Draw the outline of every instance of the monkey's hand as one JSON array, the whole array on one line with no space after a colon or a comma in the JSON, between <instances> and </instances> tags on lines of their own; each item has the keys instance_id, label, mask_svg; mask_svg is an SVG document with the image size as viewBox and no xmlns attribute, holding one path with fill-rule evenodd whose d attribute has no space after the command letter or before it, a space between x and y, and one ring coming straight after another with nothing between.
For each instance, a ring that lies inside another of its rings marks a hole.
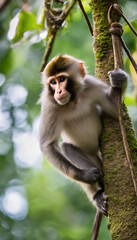
<instances>
[{"instance_id":1,"label":"monkey's hand","mask_svg":"<svg viewBox=\"0 0 137 240\"><path fill-rule=\"evenodd\" d=\"M126 72L119 68L118 68L114 70L109 72L108 73L110 80L111 86L115 88L126 88L127 84L127 80L128 76L127 76Z\"/></svg>"},{"instance_id":2,"label":"monkey's hand","mask_svg":"<svg viewBox=\"0 0 137 240\"><path fill-rule=\"evenodd\" d=\"M81 175L82 179L80 179L84 181L83 182L91 184L92 183L94 183L100 181L101 178L102 180L103 174L98 168L93 168L95 167L85 170L82 170L82 177Z\"/></svg>"},{"instance_id":3,"label":"monkey's hand","mask_svg":"<svg viewBox=\"0 0 137 240\"><path fill-rule=\"evenodd\" d=\"M95 204L101 213L102 213L106 216L108 216L108 214L107 209L108 211L107 207L108 209L107 202L108 198L107 197L102 189L98 191L95 195L93 199L95 202Z\"/></svg>"}]
</instances>

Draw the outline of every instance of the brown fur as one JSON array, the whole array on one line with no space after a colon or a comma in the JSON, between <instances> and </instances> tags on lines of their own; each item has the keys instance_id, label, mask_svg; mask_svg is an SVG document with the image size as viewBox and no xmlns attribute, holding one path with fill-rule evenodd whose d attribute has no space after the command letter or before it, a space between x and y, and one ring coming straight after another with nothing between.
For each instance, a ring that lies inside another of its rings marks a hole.
<instances>
[{"instance_id":1,"label":"brown fur","mask_svg":"<svg viewBox=\"0 0 137 240\"><path fill-rule=\"evenodd\" d=\"M52 62L47 65L46 69L47 77L49 77L57 74L58 73L68 71L71 66L72 62L73 61L68 61L68 59L67 58L62 56L63 55L58 55L60 56L55 57Z\"/></svg>"}]
</instances>

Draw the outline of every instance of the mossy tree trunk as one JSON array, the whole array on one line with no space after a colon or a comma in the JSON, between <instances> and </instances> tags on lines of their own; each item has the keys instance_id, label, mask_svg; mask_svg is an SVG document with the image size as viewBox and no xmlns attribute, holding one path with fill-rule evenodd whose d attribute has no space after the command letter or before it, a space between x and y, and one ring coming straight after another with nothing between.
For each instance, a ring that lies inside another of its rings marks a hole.
<instances>
[{"instance_id":1,"label":"mossy tree trunk","mask_svg":"<svg viewBox=\"0 0 137 240\"><path fill-rule=\"evenodd\" d=\"M110 233L113 240L137 240L137 198L133 184L130 170L125 152L120 128L119 121L113 119L108 116L104 116L104 126L101 141L102 144L101 149L103 157L104 164L105 182L105 192L109 198L108 203L108 211L110 224L109 225ZM108 23L107 18L108 9L111 4L118 3L118 1L108 0L91 0L91 4L92 12L94 23L94 48L95 54L96 76L104 81L108 82L108 71L112 70L114 69L113 54L111 35L109 32L109 27ZM137 142L130 118L129 117L125 106L123 106L124 123L126 131L127 139L135 173L136 181L137 179Z\"/></svg>"}]
</instances>

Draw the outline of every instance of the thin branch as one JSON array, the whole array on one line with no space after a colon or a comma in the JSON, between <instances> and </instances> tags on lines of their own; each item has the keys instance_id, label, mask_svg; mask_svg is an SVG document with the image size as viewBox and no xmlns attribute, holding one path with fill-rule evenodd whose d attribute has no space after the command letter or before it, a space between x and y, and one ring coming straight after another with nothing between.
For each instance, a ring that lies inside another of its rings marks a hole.
<instances>
[{"instance_id":1,"label":"thin branch","mask_svg":"<svg viewBox=\"0 0 137 240\"><path fill-rule=\"evenodd\" d=\"M91 240L97 240L98 235L100 227L101 222L102 220L102 216L103 216L101 212L97 211L94 221L92 232L92 235Z\"/></svg>"},{"instance_id":2,"label":"thin branch","mask_svg":"<svg viewBox=\"0 0 137 240\"><path fill-rule=\"evenodd\" d=\"M3 0L5 1L1 1L0 4L0 13L3 9L4 10L5 7L9 4L11 0Z\"/></svg>"},{"instance_id":3,"label":"thin branch","mask_svg":"<svg viewBox=\"0 0 137 240\"><path fill-rule=\"evenodd\" d=\"M122 135L123 143L127 159L128 164L130 169L132 181L133 181L133 184L136 195L137 197L137 186L135 174L133 164L132 164L130 152L127 140L125 128L123 118L123 116L121 104L121 96L118 91L117 95L118 109L119 121Z\"/></svg>"},{"instance_id":4,"label":"thin branch","mask_svg":"<svg viewBox=\"0 0 137 240\"><path fill-rule=\"evenodd\" d=\"M113 35L117 35L119 37L118 41L119 42L119 40L120 40L123 47L126 53L134 68L137 74L137 65L135 61L129 51L122 38L121 37L123 32L122 25L119 23L114 22L113 24L111 17L112 9L115 9L120 15L121 16L122 16L129 26L136 36L137 36L137 34L133 27L131 25L128 21L124 15L120 6L116 4L112 4L114 5L111 5L108 11L108 21L111 26L110 31L112 34L112 42L115 44L116 39ZM117 55L117 57L115 57L115 50L114 52L114 60L116 61L120 59ZM119 47L119 43L117 45L117 47ZM116 50L117 54L119 54L118 50L117 52ZM114 50L116 49L114 48L113 48Z\"/></svg>"},{"instance_id":5,"label":"thin branch","mask_svg":"<svg viewBox=\"0 0 137 240\"><path fill-rule=\"evenodd\" d=\"M76 2L76 0L73 0L68 6L61 14L60 16L60 20L62 20L62 24L66 18L74 6Z\"/></svg>"},{"instance_id":6,"label":"thin branch","mask_svg":"<svg viewBox=\"0 0 137 240\"><path fill-rule=\"evenodd\" d=\"M43 61L42 62L40 71L42 72L47 64L48 60L52 50L54 43L56 37L57 31L54 33L55 34L51 36L47 46L46 49L45 53L44 54Z\"/></svg>"},{"instance_id":7,"label":"thin branch","mask_svg":"<svg viewBox=\"0 0 137 240\"><path fill-rule=\"evenodd\" d=\"M73 7L75 5L76 1L77 0L73 0L69 5L67 4L65 9L59 9L58 13L57 11L56 13L55 8L52 8L52 1L50 0L45 0L45 13L47 20L47 21L49 25L48 35L50 36L43 59L42 64L40 70L41 71L43 71L47 63L53 47L58 30L61 28L63 23Z\"/></svg>"},{"instance_id":8,"label":"thin branch","mask_svg":"<svg viewBox=\"0 0 137 240\"><path fill-rule=\"evenodd\" d=\"M120 36L120 40L125 51L127 55L130 60L130 61L132 64L137 74L137 65L135 61L131 55L129 51L122 38Z\"/></svg>"},{"instance_id":9,"label":"thin branch","mask_svg":"<svg viewBox=\"0 0 137 240\"><path fill-rule=\"evenodd\" d=\"M135 30L129 22L123 13L122 9L121 8L118 4L113 4L113 6L117 11L120 15L121 16L122 16L125 21L128 25L134 34L137 36L137 32Z\"/></svg>"},{"instance_id":10,"label":"thin branch","mask_svg":"<svg viewBox=\"0 0 137 240\"><path fill-rule=\"evenodd\" d=\"M81 0L78 0L79 5L81 10L82 11L88 26L90 32L93 37L93 29L91 25L90 21L85 11L82 3Z\"/></svg>"}]
</instances>

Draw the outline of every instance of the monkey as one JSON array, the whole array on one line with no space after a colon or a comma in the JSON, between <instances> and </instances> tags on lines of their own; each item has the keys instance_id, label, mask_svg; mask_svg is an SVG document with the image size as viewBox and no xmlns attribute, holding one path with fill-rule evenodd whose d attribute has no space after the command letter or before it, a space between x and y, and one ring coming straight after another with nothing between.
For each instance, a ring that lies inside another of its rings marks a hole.
<instances>
[{"instance_id":1,"label":"monkey","mask_svg":"<svg viewBox=\"0 0 137 240\"><path fill-rule=\"evenodd\" d=\"M84 62L68 55L58 55L49 62L42 73L42 82L43 88L40 100L41 104L40 137L40 146L42 151L49 161L61 172L71 179L79 183L86 193L89 199L97 209L99 215L103 214L107 216L107 197L104 192L103 175L103 163L99 145L100 145L100 137L102 130L102 123L101 116L103 111L116 119L118 116L116 93L116 89L120 87L123 98L127 85L127 74L121 69L117 69L110 72L109 73L110 82L111 86L92 76L88 75ZM62 142L59 141L61 136Z\"/></svg>"}]
</instances>

